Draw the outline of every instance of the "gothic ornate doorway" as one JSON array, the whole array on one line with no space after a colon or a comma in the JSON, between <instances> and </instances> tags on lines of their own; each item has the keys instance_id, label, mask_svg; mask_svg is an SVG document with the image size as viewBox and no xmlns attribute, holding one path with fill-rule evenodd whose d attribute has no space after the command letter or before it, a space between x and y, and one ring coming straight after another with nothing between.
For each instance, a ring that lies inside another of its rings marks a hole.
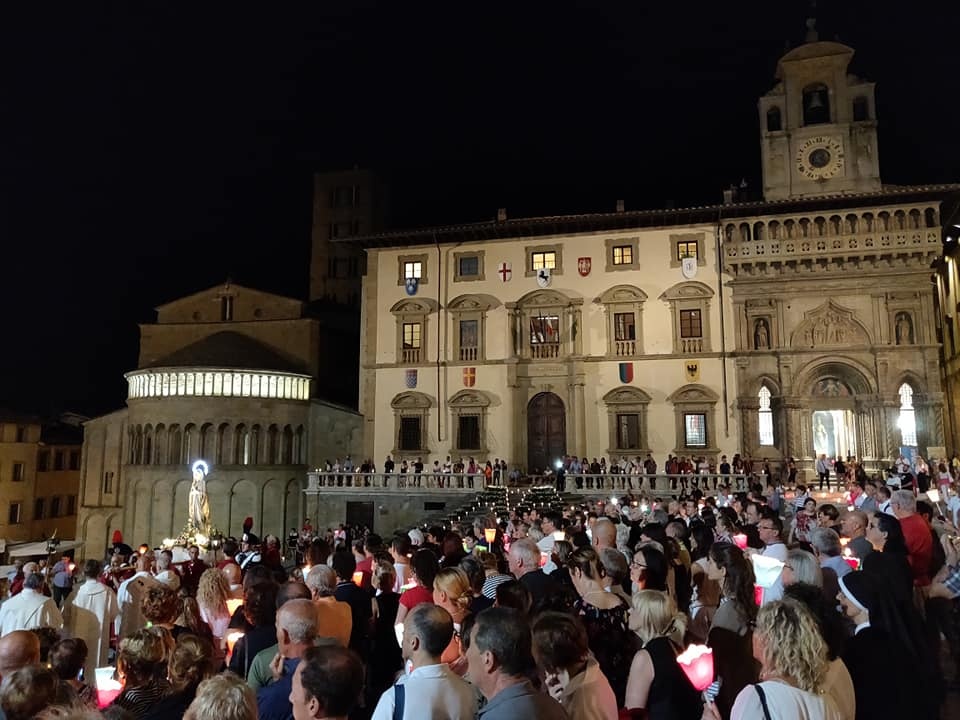
<instances>
[{"instance_id":1,"label":"gothic ornate doorway","mask_svg":"<svg viewBox=\"0 0 960 720\"><path fill-rule=\"evenodd\" d=\"M566 437L565 408L561 399L553 393L543 392L533 397L527 405L527 444L528 452L527 469L530 474L542 474L545 469L553 467L556 461L566 455Z\"/></svg>"}]
</instances>

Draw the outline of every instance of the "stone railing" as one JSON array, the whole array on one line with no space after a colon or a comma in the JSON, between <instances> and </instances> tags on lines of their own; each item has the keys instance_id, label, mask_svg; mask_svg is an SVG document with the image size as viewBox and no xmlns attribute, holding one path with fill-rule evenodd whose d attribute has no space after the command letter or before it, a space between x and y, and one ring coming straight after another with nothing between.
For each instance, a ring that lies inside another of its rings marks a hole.
<instances>
[{"instance_id":1,"label":"stone railing","mask_svg":"<svg viewBox=\"0 0 960 720\"><path fill-rule=\"evenodd\" d=\"M636 340L615 340L614 345L615 355L619 357L633 357L636 353L636 347L637 343Z\"/></svg>"},{"instance_id":2,"label":"stone railing","mask_svg":"<svg viewBox=\"0 0 960 720\"><path fill-rule=\"evenodd\" d=\"M529 346L529 356L534 359L554 359L560 357L560 343L548 343L546 342L533 344Z\"/></svg>"},{"instance_id":3,"label":"stone railing","mask_svg":"<svg viewBox=\"0 0 960 720\"><path fill-rule=\"evenodd\" d=\"M641 490L655 493L699 489L706 495L714 494L717 487L726 486L734 490L748 489L748 476L741 474L722 475L716 474L669 474L659 473L654 475L642 474L569 474L565 475L565 491L584 495L595 494L600 491L633 490Z\"/></svg>"},{"instance_id":4,"label":"stone railing","mask_svg":"<svg viewBox=\"0 0 960 720\"><path fill-rule=\"evenodd\" d=\"M401 354L402 362L406 364L419 363L421 358L421 348L403 348Z\"/></svg>"},{"instance_id":5,"label":"stone railing","mask_svg":"<svg viewBox=\"0 0 960 720\"><path fill-rule=\"evenodd\" d=\"M432 490L476 492L484 489L485 477L482 473L472 474L435 474L431 472L425 472L418 475L411 473L402 474L377 472L373 473L312 471L307 473L308 485L305 492L309 494L318 494L327 491L349 489L353 491L368 492L396 491L403 492Z\"/></svg>"},{"instance_id":6,"label":"stone railing","mask_svg":"<svg viewBox=\"0 0 960 720\"><path fill-rule=\"evenodd\" d=\"M688 354L695 354L703 352L703 338L681 338L679 341L679 348L681 353Z\"/></svg>"},{"instance_id":7,"label":"stone railing","mask_svg":"<svg viewBox=\"0 0 960 720\"><path fill-rule=\"evenodd\" d=\"M477 360L478 356L478 347L460 347L459 352L459 360L462 362L472 362Z\"/></svg>"},{"instance_id":8,"label":"stone railing","mask_svg":"<svg viewBox=\"0 0 960 720\"><path fill-rule=\"evenodd\" d=\"M757 240L727 240L724 244L725 265L731 268L747 265L776 262L781 263L791 261L890 255L919 252L939 252L941 245L941 233L939 228L917 228L911 229L856 233L837 236L819 236L768 238Z\"/></svg>"}]
</instances>

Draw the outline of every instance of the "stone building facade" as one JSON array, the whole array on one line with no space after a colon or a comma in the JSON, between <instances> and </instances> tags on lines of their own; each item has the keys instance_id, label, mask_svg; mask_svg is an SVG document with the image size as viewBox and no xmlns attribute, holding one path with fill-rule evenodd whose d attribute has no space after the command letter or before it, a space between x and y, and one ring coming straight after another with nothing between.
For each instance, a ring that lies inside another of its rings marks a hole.
<instances>
[{"instance_id":1,"label":"stone building facade","mask_svg":"<svg viewBox=\"0 0 960 720\"><path fill-rule=\"evenodd\" d=\"M654 455L661 468L667 453L711 458L740 451L775 463L792 456L809 475L817 454L858 457L874 468L885 467L907 446L922 455L940 452L944 443L944 398L939 369L938 317L929 274L942 249L944 203L955 197L960 186L904 187L881 185L873 85L847 73L853 49L813 37L778 62L776 87L759 101L764 201L738 201L733 190L717 206L509 220L503 211L495 222L376 234L344 241L367 248L368 269L363 286L360 409L364 417L364 454L444 459L446 455L506 460L537 473L567 453L591 458Z\"/></svg>"},{"instance_id":2,"label":"stone building facade","mask_svg":"<svg viewBox=\"0 0 960 720\"><path fill-rule=\"evenodd\" d=\"M207 482L212 523L226 534L240 534L244 517L253 516L255 532L282 535L318 511L304 497L307 467L357 451L361 421L355 412L314 398L314 383L319 370L320 344L316 320L305 316L302 302L228 283L158 307L158 323L142 325L139 368L128 373L128 406L86 423L80 499L80 535L87 540L86 554L98 555L116 529L121 529L128 542L157 544L164 538L177 536L186 523L191 462L202 458L212 466Z\"/></svg>"}]
</instances>

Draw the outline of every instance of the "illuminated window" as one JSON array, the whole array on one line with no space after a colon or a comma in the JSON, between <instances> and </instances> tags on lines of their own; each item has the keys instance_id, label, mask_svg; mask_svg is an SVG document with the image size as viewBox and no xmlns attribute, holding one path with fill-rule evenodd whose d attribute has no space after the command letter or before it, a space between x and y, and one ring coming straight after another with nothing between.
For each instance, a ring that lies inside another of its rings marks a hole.
<instances>
[{"instance_id":1,"label":"illuminated window","mask_svg":"<svg viewBox=\"0 0 960 720\"><path fill-rule=\"evenodd\" d=\"M695 241L680 241L676 242L676 261L681 261L685 258L698 258L698 242L694 240Z\"/></svg>"},{"instance_id":2,"label":"illuminated window","mask_svg":"<svg viewBox=\"0 0 960 720\"><path fill-rule=\"evenodd\" d=\"M559 316L542 316L530 317L530 345L549 344L558 344L560 341L559 328Z\"/></svg>"},{"instance_id":3,"label":"illuminated window","mask_svg":"<svg viewBox=\"0 0 960 720\"><path fill-rule=\"evenodd\" d=\"M419 349L421 346L421 323L403 323L403 338L402 340L404 349Z\"/></svg>"},{"instance_id":4,"label":"illuminated window","mask_svg":"<svg viewBox=\"0 0 960 720\"><path fill-rule=\"evenodd\" d=\"M685 447L692 448L706 447L707 441L706 414L700 413L686 413L683 415L684 423L684 439Z\"/></svg>"},{"instance_id":5,"label":"illuminated window","mask_svg":"<svg viewBox=\"0 0 960 720\"><path fill-rule=\"evenodd\" d=\"M633 248L629 245L624 246L614 246L612 249L612 263L615 265L628 265L633 263Z\"/></svg>"},{"instance_id":6,"label":"illuminated window","mask_svg":"<svg viewBox=\"0 0 960 720\"><path fill-rule=\"evenodd\" d=\"M422 262L418 261L408 261L403 264L403 277L406 279L422 279Z\"/></svg>"},{"instance_id":7,"label":"illuminated window","mask_svg":"<svg viewBox=\"0 0 960 720\"><path fill-rule=\"evenodd\" d=\"M759 441L761 446L774 446L773 416L771 408L771 391L765 386L760 389L758 397L759 399Z\"/></svg>"},{"instance_id":8,"label":"illuminated window","mask_svg":"<svg viewBox=\"0 0 960 720\"><path fill-rule=\"evenodd\" d=\"M702 337L702 330L701 311L698 309L680 310L680 334L681 338L698 338Z\"/></svg>"},{"instance_id":9,"label":"illuminated window","mask_svg":"<svg viewBox=\"0 0 960 720\"><path fill-rule=\"evenodd\" d=\"M544 251L542 252L533 252L531 255L531 266L533 270L550 269L556 269L556 251Z\"/></svg>"},{"instance_id":10,"label":"illuminated window","mask_svg":"<svg viewBox=\"0 0 960 720\"><path fill-rule=\"evenodd\" d=\"M898 423L902 437L901 445L904 447L917 447L916 422L916 417L913 402L913 390L910 385L905 383L900 386L898 393L900 398L900 410Z\"/></svg>"}]
</instances>

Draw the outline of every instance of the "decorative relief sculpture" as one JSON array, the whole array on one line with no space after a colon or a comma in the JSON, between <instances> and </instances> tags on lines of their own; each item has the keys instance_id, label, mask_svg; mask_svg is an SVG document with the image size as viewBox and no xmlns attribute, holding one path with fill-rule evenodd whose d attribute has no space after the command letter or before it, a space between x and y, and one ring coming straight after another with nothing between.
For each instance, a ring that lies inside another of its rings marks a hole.
<instances>
[{"instance_id":1,"label":"decorative relief sculpture","mask_svg":"<svg viewBox=\"0 0 960 720\"><path fill-rule=\"evenodd\" d=\"M769 328L766 319L760 318L755 321L754 328L754 348L758 350L766 350L770 348L769 339Z\"/></svg>"},{"instance_id":2,"label":"decorative relief sculpture","mask_svg":"<svg viewBox=\"0 0 960 720\"><path fill-rule=\"evenodd\" d=\"M913 324L910 314L906 312L900 312L896 314L895 323L895 337L897 345L906 345L914 343Z\"/></svg>"},{"instance_id":3,"label":"decorative relief sculpture","mask_svg":"<svg viewBox=\"0 0 960 720\"><path fill-rule=\"evenodd\" d=\"M810 347L869 344L869 337L864 327L856 318L852 311L829 302L807 313L804 320L793 334L792 345Z\"/></svg>"}]
</instances>

